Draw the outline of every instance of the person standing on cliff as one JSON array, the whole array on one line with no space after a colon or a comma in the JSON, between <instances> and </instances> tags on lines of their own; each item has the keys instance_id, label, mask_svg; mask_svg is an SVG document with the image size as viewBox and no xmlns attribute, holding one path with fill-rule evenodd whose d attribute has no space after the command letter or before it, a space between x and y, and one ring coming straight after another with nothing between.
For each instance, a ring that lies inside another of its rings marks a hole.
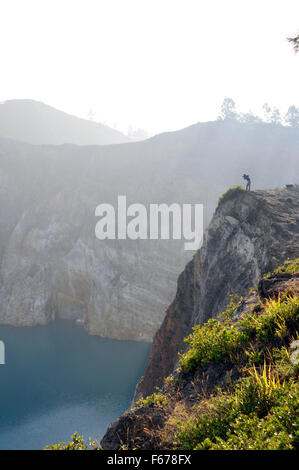
<instances>
[{"instance_id":1,"label":"person standing on cliff","mask_svg":"<svg viewBox=\"0 0 299 470\"><path fill-rule=\"evenodd\" d=\"M243 174L243 180L244 178L247 182L246 187L246 191L250 191L251 187L251 181L249 175Z\"/></svg>"}]
</instances>

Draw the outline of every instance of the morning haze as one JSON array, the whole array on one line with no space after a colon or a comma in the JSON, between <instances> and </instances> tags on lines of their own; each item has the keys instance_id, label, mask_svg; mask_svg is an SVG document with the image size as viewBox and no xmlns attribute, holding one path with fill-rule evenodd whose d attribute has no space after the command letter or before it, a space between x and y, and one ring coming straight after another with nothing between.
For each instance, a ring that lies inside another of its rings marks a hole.
<instances>
[{"instance_id":1,"label":"morning haze","mask_svg":"<svg viewBox=\"0 0 299 470\"><path fill-rule=\"evenodd\" d=\"M63 441L53 448L66 449L103 448L107 450L160 449L292 449L296 447L295 420L298 415L297 369L299 222L298 209L299 142L298 59L298 0L245 0L100 0L5 0L1 2L0 55L1 60L0 129L0 449L35 449ZM89 446L88 435L95 439Z\"/></svg>"}]
</instances>

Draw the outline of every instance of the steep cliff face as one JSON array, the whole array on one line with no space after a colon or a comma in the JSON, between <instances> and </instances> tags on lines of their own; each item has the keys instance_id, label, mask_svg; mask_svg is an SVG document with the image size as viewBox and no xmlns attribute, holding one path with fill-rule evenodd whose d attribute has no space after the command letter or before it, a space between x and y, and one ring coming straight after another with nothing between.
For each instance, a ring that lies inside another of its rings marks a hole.
<instances>
[{"instance_id":1,"label":"steep cliff face","mask_svg":"<svg viewBox=\"0 0 299 470\"><path fill-rule=\"evenodd\" d=\"M82 323L90 333L117 339L151 341L156 330L163 318L165 310L175 292L177 275L185 264L188 253L183 251L183 241L137 240L98 240L95 236L95 227L98 220L95 216L95 208L102 203L112 203L117 216L117 198L120 193L127 196L128 205L134 202L142 203L146 206L160 195L162 201L168 201L170 197L163 179L153 187L149 174L139 169L141 176L136 178L132 171L133 165L127 165L117 158L113 161L111 148L106 147L106 153L98 147L81 148L73 146L51 147L39 147L0 140L0 323L21 326L44 324L61 319L70 319Z\"/></svg>"},{"instance_id":2,"label":"steep cliff face","mask_svg":"<svg viewBox=\"0 0 299 470\"><path fill-rule=\"evenodd\" d=\"M230 294L246 295L249 289L256 284L262 275L273 270L287 258L299 256L299 185L288 189L247 192L240 190L230 190L219 203L205 236L203 245L179 276L176 297L167 310L164 320L154 339L146 372L136 389L135 400L151 394L156 386L160 386L164 378L174 369L178 358L177 353L185 349L183 340L190 332L193 326L219 314L228 303Z\"/></svg>"},{"instance_id":3,"label":"steep cliff face","mask_svg":"<svg viewBox=\"0 0 299 470\"><path fill-rule=\"evenodd\" d=\"M293 181L293 177L299 172L298 148L299 132L295 129L264 124L243 124L236 122L219 121L197 124L177 132L162 134L142 142L117 145L80 147L73 145L31 145L0 138L0 323L18 325L45 324L56 319L65 318L81 321L91 333L121 339L152 340L164 317L165 310L175 295L177 277L190 258L190 253L183 250L184 240L97 240L94 231L96 222L95 209L99 203L110 203L116 208L118 195L126 195L128 204L141 203L147 207L151 203L203 203L206 225L213 214L219 194L229 186L238 184L244 171L250 173L255 186L266 188L269 184L278 185ZM189 300L182 295L182 299L188 308ZM226 221L229 227L233 228L233 221ZM267 174L259 170L267 167Z\"/></svg>"}]
</instances>

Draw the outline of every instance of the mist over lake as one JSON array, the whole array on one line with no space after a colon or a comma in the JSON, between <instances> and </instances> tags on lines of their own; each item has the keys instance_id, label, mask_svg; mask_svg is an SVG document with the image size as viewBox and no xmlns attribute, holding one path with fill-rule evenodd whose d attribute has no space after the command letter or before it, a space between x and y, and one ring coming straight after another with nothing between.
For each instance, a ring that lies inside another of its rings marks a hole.
<instances>
[{"instance_id":1,"label":"mist over lake","mask_svg":"<svg viewBox=\"0 0 299 470\"><path fill-rule=\"evenodd\" d=\"M124 412L130 405L137 381L144 372L150 348L149 343L112 340L89 335L81 328L70 322L59 322L46 326L24 327L20 328L4 326L0 326L0 339L5 342L6 364L0 366L0 449L40 449L49 444L69 440L70 436L76 431L88 440L89 436L99 440L110 423Z\"/></svg>"}]
</instances>

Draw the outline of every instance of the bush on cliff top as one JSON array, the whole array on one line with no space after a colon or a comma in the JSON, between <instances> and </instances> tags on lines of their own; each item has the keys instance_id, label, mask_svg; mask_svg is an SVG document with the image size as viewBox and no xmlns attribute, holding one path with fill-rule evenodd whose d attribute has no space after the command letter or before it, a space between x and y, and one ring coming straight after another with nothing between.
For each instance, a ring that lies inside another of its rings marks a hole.
<instances>
[{"instance_id":1,"label":"bush on cliff top","mask_svg":"<svg viewBox=\"0 0 299 470\"><path fill-rule=\"evenodd\" d=\"M242 186L238 185L236 186L230 188L219 197L218 201L218 205L226 200L228 200L231 196L236 195L236 194L246 190Z\"/></svg>"}]
</instances>

